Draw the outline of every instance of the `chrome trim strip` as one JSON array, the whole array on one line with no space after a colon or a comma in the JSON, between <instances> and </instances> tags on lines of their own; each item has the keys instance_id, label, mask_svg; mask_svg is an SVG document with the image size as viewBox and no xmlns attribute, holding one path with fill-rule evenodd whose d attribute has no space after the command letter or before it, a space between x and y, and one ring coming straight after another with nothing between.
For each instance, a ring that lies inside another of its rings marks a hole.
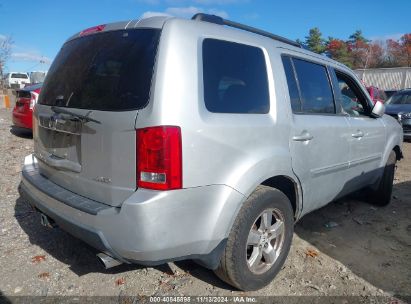
<instances>
[{"instance_id":1,"label":"chrome trim strip","mask_svg":"<svg viewBox=\"0 0 411 304\"><path fill-rule=\"evenodd\" d=\"M368 157L363 158L350 161L350 167L356 166L367 163L375 161L380 161L382 156L382 154L375 154Z\"/></svg>"},{"instance_id":2,"label":"chrome trim strip","mask_svg":"<svg viewBox=\"0 0 411 304\"><path fill-rule=\"evenodd\" d=\"M345 162L343 163L337 164L329 166L319 168L310 170L311 175L312 177L316 177L322 175L339 171L345 170L349 168L349 162Z\"/></svg>"}]
</instances>

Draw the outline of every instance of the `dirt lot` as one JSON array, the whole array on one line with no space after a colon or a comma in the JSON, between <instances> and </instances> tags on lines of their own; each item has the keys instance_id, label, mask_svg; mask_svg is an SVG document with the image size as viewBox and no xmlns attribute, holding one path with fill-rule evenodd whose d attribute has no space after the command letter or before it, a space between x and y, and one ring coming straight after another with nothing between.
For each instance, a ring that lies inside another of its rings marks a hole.
<instances>
[{"instance_id":1,"label":"dirt lot","mask_svg":"<svg viewBox=\"0 0 411 304\"><path fill-rule=\"evenodd\" d=\"M399 163L396 175L392 205L382 208L377 208L353 198L346 198L333 203L303 218L296 226L291 252L283 269L274 281L263 290L247 293L240 292L221 282L213 273L189 261L173 263L152 268L135 265L124 265L104 271L95 257L95 251L82 242L58 229L47 229L40 225L39 215L34 212L20 199L17 191L23 157L32 151L33 143L30 135L11 129L10 110L0 109L0 291L7 297L23 295L114 296L160 295L245 296L271 295L278 296L352 296L366 301L376 296L395 297L404 301L410 300L411 286L411 143L404 143L405 159Z\"/></svg>"}]
</instances>

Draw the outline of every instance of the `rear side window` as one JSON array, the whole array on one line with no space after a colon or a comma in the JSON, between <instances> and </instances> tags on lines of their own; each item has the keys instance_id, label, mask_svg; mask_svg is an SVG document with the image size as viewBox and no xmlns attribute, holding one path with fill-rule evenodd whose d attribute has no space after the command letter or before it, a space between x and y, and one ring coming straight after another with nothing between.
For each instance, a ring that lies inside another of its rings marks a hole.
<instances>
[{"instance_id":1,"label":"rear side window","mask_svg":"<svg viewBox=\"0 0 411 304\"><path fill-rule=\"evenodd\" d=\"M293 61L298 80L302 101L302 111L305 113L324 113L335 114L335 109L334 100L332 90L328 76L327 70L325 66L299 59L293 58Z\"/></svg>"},{"instance_id":2,"label":"rear side window","mask_svg":"<svg viewBox=\"0 0 411 304\"><path fill-rule=\"evenodd\" d=\"M147 105L149 98L153 71L160 33L158 29L139 29L135 30L125 30L106 32L86 36L69 41L62 48L52 65L47 75L39 100L40 104L73 108L90 109L108 111L118 111L140 109Z\"/></svg>"},{"instance_id":3,"label":"rear side window","mask_svg":"<svg viewBox=\"0 0 411 304\"><path fill-rule=\"evenodd\" d=\"M292 63L291 58L287 56L282 56L282 59L288 85L289 92L292 111L296 113L302 112L301 100L300 99L298 88L294 71Z\"/></svg>"},{"instance_id":4,"label":"rear side window","mask_svg":"<svg viewBox=\"0 0 411 304\"><path fill-rule=\"evenodd\" d=\"M268 113L269 109L269 95L268 82L265 58L262 50L256 47L230 42L212 39L205 39L203 43L203 69L204 95L205 105L208 111L216 113L254 113L261 114Z\"/></svg>"}]
</instances>

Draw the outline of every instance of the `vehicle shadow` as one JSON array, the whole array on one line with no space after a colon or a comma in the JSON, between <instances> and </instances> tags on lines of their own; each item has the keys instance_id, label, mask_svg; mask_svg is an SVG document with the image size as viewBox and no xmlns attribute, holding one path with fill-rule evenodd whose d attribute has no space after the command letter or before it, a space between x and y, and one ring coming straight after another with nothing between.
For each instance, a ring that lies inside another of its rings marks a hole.
<instances>
[{"instance_id":1,"label":"vehicle shadow","mask_svg":"<svg viewBox=\"0 0 411 304\"><path fill-rule=\"evenodd\" d=\"M411 180L394 185L392 200L389 206L383 207L377 207L364 202L366 198L360 194L343 198L307 215L296 224L295 231L297 235L317 248L320 252L340 262L357 275L371 284L400 298L410 299L411 289Z\"/></svg>"},{"instance_id":2,"label":"vehicle shadow","mask_svg":"<svg viewBox=\"0 0 411 304\"><path fill-rule=\"evenodd\" d=\"M191 260L186 260L182 261L174 262L177 266L187 273L200 280L217 288L232 291L237 291L239 290L230 285L219 279L213 271L203 267Z\"/></svg>"},{"instance_id":3,"label":"vehicle shadow","mask_svg":"<svg viewBox=\"0 0 411 304\"><path fill-rule=\"evenodd\" d=\"M12 302L9 298L5 296L1 290L0 291L0 303L5 304L12 304Z\"/></svg>"},{"instance_id":4,"label":"vehicle shadow","mask_svg":"<svg viewBox=\"0 0 411 304\"><path fill-rule=\"evenodd\" d=\"M38 246L54 258L66 264L70 265L70 269L79 276L91 273L117 274L141 269L146 267L134 264L123 264L109 269L105 269L95 255L99 252L85 243L58 228L48 228L41 225L40 220L40 214L33 209L29 204L20 197L16 200L15 207L15 217L23 231L28 235L30 243ZM154 267L153 268L168 274L174 273L167 264Z\"/></svg>"},{"instance_id":5,"label":"vehicle shadow","mask_svg":"<svg viewBox=\"0 0 411 304\"><path fill-rule=\"evenodd\" d=\"M24 138L27 139L32 139L33 137L32 131L27 129L21 128L15 126L11 126L10 133L18 137Z\"/></svg>"}]
</instances>

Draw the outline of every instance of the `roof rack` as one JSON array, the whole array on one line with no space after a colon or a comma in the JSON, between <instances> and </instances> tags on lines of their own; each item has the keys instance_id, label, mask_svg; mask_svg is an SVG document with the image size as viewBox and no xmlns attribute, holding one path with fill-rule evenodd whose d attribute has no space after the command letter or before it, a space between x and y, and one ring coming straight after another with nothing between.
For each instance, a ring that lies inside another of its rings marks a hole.
<instances>
[{"instance_id":1,"label":"roof rack","mask_svg":"<svg viewBox=\"0 0 411 304\"><path fill-rule=\"evenodd\" d=\"M278 41L301 48L302 46L298 43L289 39L268 32L252 27L239 23L224 19L221 17L215 15L200 13L196 13L192 18L192 20L196 20L201 21L212 23L220 25L224 25L236 28L243 30L261 35Z\"/></svg>"}]
</instances>

